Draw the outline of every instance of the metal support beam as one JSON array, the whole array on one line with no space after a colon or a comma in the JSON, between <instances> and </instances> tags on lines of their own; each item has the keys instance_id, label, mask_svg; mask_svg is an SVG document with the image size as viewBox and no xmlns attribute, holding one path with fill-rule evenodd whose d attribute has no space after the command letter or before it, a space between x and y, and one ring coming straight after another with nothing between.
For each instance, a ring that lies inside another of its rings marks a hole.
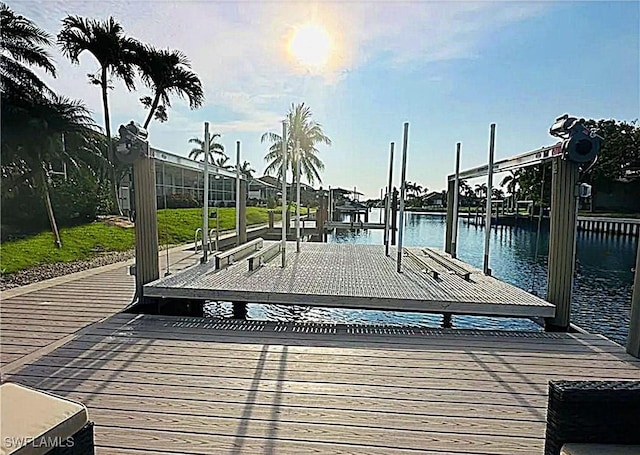
<instances>
[{"instance_id":1,"label":"metal support beam","mask_svg":"<svg viewBox=\"0 0 640 455\"><path fill-rule=\"evenodd\" d=\"M561 143L552 145L494 162L493 173L501 173L520 168L532 166L561 154ZM459 178L464 180L482 177L488 175L488 165L483 165L478 167L472 168L464 171L459 174ZM455 179L455 173L448 176L449 181Z\"/></svg>"},{"instance_id":2,"label":"metal support beam","mask_svg":"<svg viewBox=\"0 0 640 455\"><path fill-rule=\"evenodd\" d=\"M397 213L398 209L398 199L399 195L398 191L394 186L391 201L391 213L390 244L395 247L396 243L397 223L398 219Z\"/></svg>"},{"instance_id":3,"label":"metal support beam","mask_svg":"<svg viewBox=\"0 0 640 455\"><path fill-rule=\"evenodd\" d=\"M630 315L629 332L627 342L626 351L631 355L637 358L640 358L640 236L638 239L637 256L635 270L635 275L631 306Z\"/></svg>"},{"instance_id":4,"label":"metal support beam","mask_svg":"<svg viewBox=\"0 0 640 455\"><path fill-rule=\"evenodd\" d=\"M455 174L453 198L452 226L451 227L452 232L451 239L451 254L454 259L457 255L457 239L458 217L459 195L459 180L460 160L461 144L459 141L456 145L456 155Z\"/></svg>"},{"instance_id":5,"label":"metal support beam","mask_svg":"<svg viewBox=\"0 0 640 455\"><path fill-rule=\"evenodd\" d=\"M200 262L205 263L208 261L208 235L209 231L208 227L209 213L209 170L208 166L210 149L209 151L209 143L210 139L209 134L209 123L205 121L204 128L204 164L203 197L203 230L202 234L203 254ZM183 181L184 179L184 172L183 174Z\"/></svg>"},{"instance_id":6,"label":"metal support beam","mask_svg":"<svg viewBox=\"0 0 640 455\"><path fill-rule=\"evenodd\" d=\"M239 217L238 222L239 229L238 246L247 242L247 233L246 214L246 210L247 190L248 182L245 178L240 181L240 192ZM217 245L217 239L216 242Z\"/></svg>"},{"instance_id":7,"label":"metal support beam","mask_svg":"<svg viewBox=\"0 0 640 455\"><path fill-rule=\"evenodd\" d=\"M286 239L288 228L287 205L286 201L287 197L286 171L287 167L287 125L286 121L282 121L282 171L281 175L282 181L282 222L281 220L282 227L281 229L282 233L281 264L283 269L286 265Z\"/></svg>"},{"instance_id":8,"label":"metal support beam","mask_svg":"<svg viewBox=\"0 0 640 455\"><path fill-rule=\"evenodd\" d=\"M299 140L296 140L296 170L295 168L296 176L296 222L295 226L296 230L296 252L299 253L300 251L300 206L301 194L300 179L301 175L300 162L300 145Z\"/></svg>"},{"instance_id":9,"label":"metal support beam","mask_svg":"<svg viewBox=\"0 0 640 455\"><path fill-rule=\"evenodd\" d=\"M455 180L448 180L447 185L447 205L446 220L445 243L444 248L445 252L451 254L452 250L453 224L453 208L454 202Z\"/></svg>"},{"instance_id":10,"label":"metal support beam","mask_svg":"<svg viewBox=\"0 0 640 455\"><path fill-rule=\"evenodd\" d=\"M406 166L408 142L409 122L404 122L403 143L401 177L401 193L400 197L399 220L398 242L397 255L397 271L398 273L402 272L403 237L404 229L404 211L406 192Z\"/></svg>"},{"instance_id":11,"label":"metal support beam","mask_svg":"<svg viewBox=\"0 0 640 455\"><path fill-rule=\"evenodd\" d=\"M489 157L487 180L486 212L485 227L484 257L483 264L483 272L487 275L491 275L491 271L489 265L490 237L491 233L492 209L492 198L493 176L494 163L495 141L495 133L496 125L491 123L490 130Z\"/></svg>"},{"instance_id":12,"label":"metal support beam","mask_svg":"<svg viewBox=\"0 0 640 455\"><path fill-rule=\"evenodd\" d=\"M393 170L394 152L395 143L391 141L390 146L390 152L389 171L388 180L387 195L385 203L385 229L384 233L385 251L386 256L389 256L390 232L389 228L390 220L392 189Z\"/></svg>"},{"instance_id":13,"label":"metal support beam","mask_svg":"<svg viewBox=\"0 0 640 455\"><path fill-rule=\"evenodd\" d=\"M546 329L552 331L566 331L570 323L570 314L575 263L576 229L577 186L579 173L579 164L558 158L553 160L550 229L549 252L548 287L547 300L557 306L555 317L546 321Z\"/></svg>"},{"instance_id":14,"label":"metal support beam","mask_svg":"<svg viewBox=\"0 0 640 455\"><path fill-rule=\"evenodd\" d=\"M236 200L236 221L235 225L236 229L236 246L240 246L240 204L241 206L240 197L240 184L241 180L240 163L240 141L236 141L236 188L235 192Z\"/></svg>"}]
</instances>

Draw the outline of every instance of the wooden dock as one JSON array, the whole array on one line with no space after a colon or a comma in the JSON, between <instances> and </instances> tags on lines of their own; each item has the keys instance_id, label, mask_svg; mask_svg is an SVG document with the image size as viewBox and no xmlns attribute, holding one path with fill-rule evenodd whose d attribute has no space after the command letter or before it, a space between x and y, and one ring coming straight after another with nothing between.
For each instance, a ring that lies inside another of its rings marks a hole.
<instances>
[{"instance_id":1,"label":"wooden dock","mask_svg":"<svg viewBox=\"0 0 640 455\"><path fill-rule=\"evenodd\" d=\"M348 222L330 221L325 222L325 228L329 230L337 229L338 230L370 229L384 229L385 226L384 223L366 222L360 221Z\"/></svg>"},{"instance_id":2,"label":"wooden dock","mask_svg":"<svg viewBox=\"0 0 640 455\"><path fill-rule=\"evenodd\" d=\"M461 261L454 260L435 249L409 248L407 257L403 260L403 273L396 273L395 249L389 258L384 255L384 247L371 245L304 243L299 254L295 252L295 243L287 245L287 266L283 269L279 258L275 258L256 270L250 272L247 261L239 261L227 268L216 270L213 263L201 264L144 286L145 296L157 297L274 304L284 304L405 311L520 317L553 317L555 309L553 305L516 287L485 275L479 270ZM455 273L453 268L468 271L469 280ZM451 263L453 267L445 267L442 262ZM438 272L436 277L429 270Z\"/></svg>"},{"instance_id":3,"label":"wooden dock","mask_svg":"<svg viewBox=\"0 0 640 455\"><path fill-rule=\"evenodd\" d=\"M48 350L52 350L71 339L87 327L99 322L123 310L132 303L135 291L135 279L127 273L134 260L130 260L55 278L2 292L2 303L0 307L0 366L32 360ZM174 272L192 265L198 260L193 251L183 246L170 250L169 261ZM162 271L166 268L166 254L164 250L159 254Z\"/></svg>"},{"instance_id":4,"label":"wooden dock","mask_svg":"<svg viewBox=\"0 0 640 455\"><path fill-rule=\"evenodd\" d=\"M93 325L63 345L18 370L6 373L4 378L84 402L94 423L97 454L296 454L315 453L340 454L539 454L543 451L548 381L554 379L640 379L640 361L624 354L621 347L599 336L561 333L488 332L474 331L237 321L122 314Z\"/></svg>"}]
</instances>

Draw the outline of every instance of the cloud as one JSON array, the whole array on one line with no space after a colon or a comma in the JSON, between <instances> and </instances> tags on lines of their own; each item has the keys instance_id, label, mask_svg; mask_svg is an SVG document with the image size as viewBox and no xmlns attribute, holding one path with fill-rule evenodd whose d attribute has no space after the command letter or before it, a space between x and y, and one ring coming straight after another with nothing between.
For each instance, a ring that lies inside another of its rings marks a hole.
<instances>
[{"instance_id":1,"label":"cloud","mask_svg":"<svg viewBox=\"0 0 640 455\"><path fill-rule=\"evenodd\" d=\"M121 22L127 34L157 47L180 49L189 57L205 88L206 104L203 112L225 111L226 118L211 119L225 131L262 132L275 126L293 100L301 98L301 94L322 92L326 86L339 84L348 75L376 59L386 60L397 69L431 61L476 57L480 44L501 27L539 13L547 7L539 3L508 2L502 3L474 2L373 1L363 2L283 2L121 1L117 0L87 1L50 1L24 1L11 6L54 35L59 31L61 19L68 14L104 19L109 12ZM286 52L286 45L295 27L306 22L319 23L327 29L333 41L332 56L326 68L317 72L302 67ZM60 77L50 85L68 96L84 99L101 124L102 110L99 89L87 83L85 74L97 70L97 63L90 55L83 56L80 67L72 65L56 51ZM110 97L114 119L143 118L145 113L137 99L147 92L130 93L117 83ZM167 124L153 126L159 131L201 130L202 112L191 114L176 100Z\"/></svg>"}]
</instances>

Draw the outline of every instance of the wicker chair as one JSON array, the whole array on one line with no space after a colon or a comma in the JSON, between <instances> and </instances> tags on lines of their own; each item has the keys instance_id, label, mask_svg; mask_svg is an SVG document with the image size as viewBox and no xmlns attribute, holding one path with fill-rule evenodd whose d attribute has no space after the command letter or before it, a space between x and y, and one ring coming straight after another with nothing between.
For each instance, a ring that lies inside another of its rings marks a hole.
<instances>
[{"instance_id":1,"label":"wicker chair","mask_svg":"<svg viewBox=\"0 0 640 455\"><path fill-rule=\"evenodd\" d=\"M549 393L545 448L545 455L560 455L562 446L567 443L579 443L640 445L640 381L552 381L549 385Z\"/></svg>"}]
</instances>

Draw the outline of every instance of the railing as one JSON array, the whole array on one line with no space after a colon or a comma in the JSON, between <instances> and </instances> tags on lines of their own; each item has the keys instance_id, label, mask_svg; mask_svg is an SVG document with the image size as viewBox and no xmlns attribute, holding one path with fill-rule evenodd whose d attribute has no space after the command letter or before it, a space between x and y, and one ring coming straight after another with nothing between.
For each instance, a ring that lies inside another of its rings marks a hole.
<instances>
[{"instance_id":1,"label":"railing","mask_svg":"<svg viewBox=\"0 0 640 455\"><path fill-rule=\"evenodd\" d=\"M582 231L620 235L637 236L640 232L640 219L628 218L619 218L588 216L579 216L577 219L577 230Z\"/></svg>"},{"instance_id":2,"label":"railing","mask_svg":"<svg viewBox=\"0 0 640 455\"><path fill-rule=\"evenodd\" d=\"M204 247L202 236L202 232L203 234L202 228L198 228L195 230L194 239L194 245L196 253L197 253L199 249L198 246L198 234L200 234L200 243L202 246L203 249Z\"/></svg>"},{"instance_id":3,"label":"railing","mask_svg":"<svg viewBox=\"0 0 640 455\"><path fill-rule=\"evenodd\" d=\"M208 241L209 245L209 251L211 252L220 250L219 249L219 233L217 229L213 228L209 231ZM215 249L212 249L212 241L214 241ZM214 239L214 232L215 234L215 240L211 240Z\"/></svg>"}]
</instances>

